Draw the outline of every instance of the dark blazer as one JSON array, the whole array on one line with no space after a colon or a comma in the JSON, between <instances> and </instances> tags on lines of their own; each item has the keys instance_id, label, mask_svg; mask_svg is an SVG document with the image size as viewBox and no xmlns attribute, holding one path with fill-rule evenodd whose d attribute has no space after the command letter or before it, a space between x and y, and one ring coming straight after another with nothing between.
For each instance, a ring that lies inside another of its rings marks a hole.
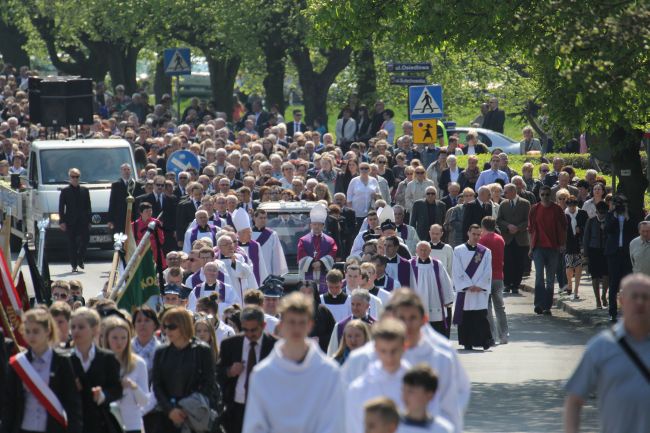
<instances>
[{"instance_id":1,"label":"dark blazer","mask_svg":"<svg viewBox=\"0 0 650 433\"><path fill-rule=\"evenodd\" d=\"M498 132L502 133L504 132L505 114L504 110L496 109L497 110L489 111L486 113L482 127L488 129Z\"/></svg>"},{"instance_id":2,"label":"dark blazer","mask_svg":"<svg viewBox=\"0 0 650 433\"><path fill-rule=\"evenodd\" d=\"M126 200L129 195L136 197L135 192L137 183L132 178L128 182L128 188L122 179L121 179L111 184L111 191L109 200L108 217L108 222L111 222L114 226L114 233L125 233L125 221L127 208L127 204ZM137 212L137 208L132 208L132 215Z\"/></svg>"},{"instance_id":3,"label":"dark blazer","mask_svg":"<svg viewBox=\"0 0 650 433\"><path fill-rule=\"evenodd\" d=\"M619 223L617 217L613 212L609 212L605 219L605 227L606 239L604 251L604 255L613 255L618 254L620 231ZM623 254L629 256L629 247L630 243L636 236L637 227L631 219L626 219L623 224Z\"/></svg>"},{"instance_id":4,"label":"dark blazer","mask_svg":"<svg viewBox=\"0 0 650 433\"><path fill-rule=\"evenodd\" d=\"M156 195L153 193L139 196L136 200L138 205L143 202L147 202L152 204L153 212L153 217L157 218L161 211L164 213L160 219L162 223L165 232L174 231L176 226L176 216L178 203L178 199L175 195L168 196L163 193L163 206L161 210L160 203L156 200Z\"/></svg>"},{"instance_id":5,"label":"dark blazer","mask_svg":"<svg viewBox=\"0 0 650 433\"><path fill-rule=\"evenodd\" d=\"M516 201L514 209L511 206L511 200L504 199L499 207L497 218L497 224L506 245L514 240L518 246L528 246L530 242L528 230L528 217L531 205L529 201L519 197ZM517 226L518 232L512 235L507 227L510 224Z\"/></svg>"},{"instance_id":6,"label":"dark blazer","mask_svg":"<svg viewBox=\"0 0 650 433\"><path fill-rule=\"evenodd\" d=\"M74 371L81 388L78 393L81 399L83 414L83 431L87 433L94 432L100 433L108 431L108 418L113 416L110 412L110 403L119 400L122 396L122 386L120 380L120 365L113 353L95 346L95 356L88 370L84 372L80 359L74 353L71 358ZM92 396L92 387L101 386L105 399L100 406L95 403Z\"/></svg>"},{"instance_id":7,"label":"dark blazer","mask_svg":"<svg viewBox=\"0 0 650 433\"><path fill-rule=\"evenodd\" d=\"M223 401L226 406L232 405L234 401L236 385L238 377L229 377L227 372L234 363L242 362L242 355L244 336L240 334L228 338L222 341L219 353L219 359L217 365L217 377L223 393ZM262 338L261 344L260 359L257 360L258 363L269 355L277 340L275 337L265 333Z\"/></svg>"},{"instance_id":8,"label":"dark blazer","mask_svg":"<svg viewBox=\"0 0 650 433\"><path fill-rule=\"evenodd\" d=\"M66 412L68 424L67 430L48 414L46 428L47 433L57 433L61 432L82 433L82 405L80 396L75 386L75 377L70 357L54 348L50 370L49 387L58 398ZM23 418L31 414L24 414L25 406L25 393L23 383L13 368L9 367L7 381L3 387L3 392L6 392L6 401L2 407L2 430L7 433L20 433ZM31 363L32 355L30 350L26 355Z\"/></svg>"},{"instance_id":9,"label":"dark blazer","mask_svg":"<svg viewBox=\"0 0 650 433\"><path fill-rule=\"evenodd\" d=\"M176 214L176 218L175 222L176 226L176 239L179 241L183 241L185 233L189 225L194 219L197 208L189 196L182 201L177 205Z\"/></svg>"},{"instance_id":10,"label":"dark blazer","mask_svg":"<svg viewBox=\"0 0 650 433\"><path fill-rule=\"evenodd\" d=\"M586 224L589 218L587 212L581 209L577 210L576 220L579 231L578 235L574 235L571 225L571 219L569 215L566 214L567 226L566 254L580 254L582 250L582 241Z\"/></svg>"},{"instance_id":11,"label":"dark blazer","mask_svg":"<svg viewBox=\"0 0 650 433\"><path fill-rule=\"evenodd\" d=\"M184 193L183 193L178 185L177 184L174 188L173 193L179 200L179 202L182 201L183 198L187 196L187 191Z\"/></svg>"},{"instance_id":12,"label":"dark blazer","mask_svg":"<svg viewBox=\"0 0 650 433\"><path fill-rule=\"evenodd\" d=\"M492 216L492 208L493 204L491 201L489 204L489 210L485 210L478 200L474 200L472 203L464 205L463 220L462 231L463 229L463 239L467 241L467 232L470 225L475 224L481 224L482 218L486 216Z\"/></svg>"},{"instance_id":13,"label":"dark blazer","mask_svg":"<svg viewBox=\"0 0 650 433\"><path fill-rule=\"evenodd\" d=\"M60 223L64 223L68 225L88 225L91 221L91 204L89 190L83 186L79 186L79 196L76 195L73 187L69 185L61 190L59 201L59 207Z\"/></svg>"},{"instance_id":14,"label":"dark blazer","mask_svg":"<svg viewBox=\"0 0 650 433\"><path fill-rule=\"evenodd\" d=\"M430 226L429 221L429 208L426 202L426 199L421 199L414 202L410 218L410 225L415 228L420 240L429 240L429 230ZM436 200L435 214L434 223L442 225L444 223L447 207L441 200Z\"/></svg>"},{"instance_id":15,"label":"dark blazer","mask_svg":"<svg viewBox=\"0 0 650 433\"><path fill-rule=\"evenodd\" d=\"M442 198L442 202L446 205L447 210L456 205L457 203L458 205L458 197L461 197L461 195L459 194L456 199L456 203L455 204L452 202L452 198L448 195L446 195Z\"/></svg>"},{"instance_id":16,"label":"dark blazer","mask_svg":"<svg viewBox=\"0 0 650 433\"><path fill-rule=\"evenodd\" d=\"M475 147L475 154L485 154L489 153L489 150L487 146L483 143L478 142L474 147ZM468 153L468 147L470 146L463 146L462 150L465 155L469 154Z\"/></svg>"},{"instance_id":17,"label":"dark blazer","mask_svg":"<svg viewBox=\"0 0 650 433\"><path fill-rule=\"evenodd\" d=\"M450 172L449 168L446 169L442 171L438 185L440 190L446 195L448 194L448 188L447 190L448 185L451 181ZM464 168L458 167L459 175L458 181L459 179L460 181L460 175L464 170Z\"/></svg>"},{"instance_id":18,"label":"dark blazer","mask_svg":"<svg viewBox=\"0 0 650 433\"><path fill-rule=\"evenodd\" d=\"M242 181L235 178L236 179L231 180L230 183L230 187L232 190L236 190L243 186L243 182Z\"/></svg>"},{"instance_id":19,"label":"dark blazer","mask_svg":"<svg viewBox=\"0 0 650 433\"><path fill-rule=\"evenodd\" d=\"M294 129L294 121L285 121L285 123L287 131L286 135L292 138L295 132ZM303 133L307 130L307 126L302 122L300 122L300 132Z\"/></svg>"}]
</instances>

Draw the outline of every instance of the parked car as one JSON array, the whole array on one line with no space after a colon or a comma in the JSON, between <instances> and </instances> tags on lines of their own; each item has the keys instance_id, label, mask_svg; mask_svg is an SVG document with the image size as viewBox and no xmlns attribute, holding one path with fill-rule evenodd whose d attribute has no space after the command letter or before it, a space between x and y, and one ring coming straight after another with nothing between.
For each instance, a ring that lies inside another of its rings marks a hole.
<instances>
[{"instance_id":1,"label":"parked car","mask_svg":"<svg viewBox=\"0 0 650 433\"><path fill-rule=\"evenodd\" d=\"M479 141L483 143L491 150L499 147L506 154L520 154L520 146L519 141L515 140L500 133L488 129L452 126L447 131L448 136L456 134L459 138L459 142L462 146L466 141L465 136L470 129L474 129L479 134Z\"/></svg>"}]
</instances>

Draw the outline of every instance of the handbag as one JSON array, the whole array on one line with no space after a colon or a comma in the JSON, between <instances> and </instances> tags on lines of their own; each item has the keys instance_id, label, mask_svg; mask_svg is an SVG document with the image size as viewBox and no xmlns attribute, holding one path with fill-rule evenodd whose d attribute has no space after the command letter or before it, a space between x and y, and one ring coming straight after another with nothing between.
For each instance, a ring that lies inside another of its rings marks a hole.
<instances>
[{"instance_id":1,"label":"handbag","mask_svg":"<svg viewBox=\"0 0 650 433\"><path fill-rule=\"evenodd\" d=\"M650 370L643 362L635 351L631 347L627 341L622 337L617 339L618 343L626 354L639 370L649 384L650 384ZM614 330L610 331L614 334Z\"/></svg>"}]
</instances>

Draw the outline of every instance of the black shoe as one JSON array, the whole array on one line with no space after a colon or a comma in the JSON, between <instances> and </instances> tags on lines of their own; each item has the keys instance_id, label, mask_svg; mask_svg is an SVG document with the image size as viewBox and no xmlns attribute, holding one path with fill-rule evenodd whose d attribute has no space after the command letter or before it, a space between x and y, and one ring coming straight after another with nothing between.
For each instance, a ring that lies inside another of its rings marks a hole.
<instances>
[{"instance_id":1,"label":"black shoe","mask_svg":"<svg viewBox=\"0 0 650 433\"><path fill-rule=\"evenodd\" d=\"M72 273L77 273L78 271L76 267L73 267L72 269Z\"/></svg>"},{"instance_id":2,"label":"black shoe","mask_svg":"<svg viewBox=\"0 0 650 433\"><path fill-rule=\"evenodd\" d=\"M552 316L552 314L550 310L544 310L543 313L545 315Z\"/></svg>"},{"instance_id":3,"label":"black shoe","mask_svg":"<svg viewBox=\"0 0 650 433\"><path fill-rule=\"evenodd\" d=\"M610 315L610 323L614 324L617 323L617 317L612 315L611 317Z\"/></svg>"},{"instance_id":4,"label":"black shoe","mask_svg":"<svg viewBox=\"0 0 650 433\"><path fill-rule=\"evenodd\" d=\"M543 313L543 311L541 307L535 307L534 310L535 313L539 315Z\"/></svg>"},{"instance_id":5,"label":"black shoe","mask_svg":"<svg viewBox=\"0 0 650 433\"><path fill-rule=\"evenodd\" d=\"M85 269L85 266L83 262L80 262L78 266L80 267L78 268Z\"/></svg>"},{"instance_id":6,"label":"black shoe","mask_svg":"<svg viewBox=\"0 0 650 433\"><path fill-rule=\"evenodd\" d=\"M466 345L464 347L465 350L469 350L470 352L472 350L472 346Z\"/></svg>"},{"instance_id":7,"label":"black shoe","mask_svg":"<svg viewBox=\"0 0 650 433\"><path fill-rule=\"evenodd\" d=\"M513 287L511 291L513 295L514 294L519 294L519 288L517 287Z\"/></svg>"},{"instance_id":8,"label":"black shoe","mask_svg":"<svg viewBox=\"0 0 650 433\"><path fill-rule=\"evenodd\" d=\"M510 286L506 286L508 287L505 287L503 292L506 293L510 293L511 289Z\"/></svg>"}]
</instances>

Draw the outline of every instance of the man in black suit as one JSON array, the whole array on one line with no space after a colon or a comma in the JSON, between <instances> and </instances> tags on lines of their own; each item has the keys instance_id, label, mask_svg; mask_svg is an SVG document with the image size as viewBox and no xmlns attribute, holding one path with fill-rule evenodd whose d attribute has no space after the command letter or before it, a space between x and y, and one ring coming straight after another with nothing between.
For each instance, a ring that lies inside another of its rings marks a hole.
<instances>
[{"instance_id":1,"label":"man in black suit","mask_svg":"<svg viewBox=\"0 0 650 433\"><path fill-rule=\"evenodd\" d=\"M249 116L253 116L254 126L260 137L261 135L262 137L264 129L267 125L270 117L269 113L263 110L261 100L257 100L252 103L252 110L246 114L243 118L244 122Z\"/></svg>"},{"instance_id":2,"label":"man in black suit","mask_svg":"<svg viewBox=\"0 0 650 433\"><path fill-rule=\"evenodd\" d=\"M457 160L455 155L449 155L447 158L447 162L448 168L443 170L440 176L438 184L441 195L442 196L448 195L448 187L449 183L453 182L457 182L460 177L460 175L465 169L457 166Z\"/></svg>"},{"instance_id":3,"label":"man in black suit","mask_svg":"<svg viewBox=\"0 0 650 433\"><path fill-rule=\"evenodd\" d=\"M176 249L177 246L175 238L176 234L176 217L178 202L178 198L173 195L167 195L164 193L165 183L165 177L159 175L154 178L154 191L149 194L143 195L137 198L137 206L143 202L149 202L152 206L153 212L153 216L161 221L164 234L164 239L163 250L165 254ZM162 211L162 215L159 219L158 217Z\"/></svg>"},{"instance_id":4,"label":"man in black suit","mask_svg":"<svg viewBox=\"0 0 650 433\"><path fill-rule=\"evenodd\" d=\"M175 225L177 245L182 248L186 230L195 217L195 214L201 204L201 200L203 196L203 188L201 184L197 182L188 185L187 191L189 195L177 205Z\"/></svg>"},{"instance_id":5,"label":"man in black suit","mask_svg":"<svg viewBox=\"0 0 650 433\"><path fill-rule=\"evenodd\" d=\"M77 272L77 266L84 270L84 262L87 246L89 239L89 230L91 222L91 203L88 189L79 185L80 175L80 171L75 168L71 168L68 173L69 175L69 186L61 190L59 201L59 214L60 220L59 224L62 231L66 232L68 236L69 246L69 257L71 266L73 272Z\"/></svg>"},{"instance_id":6,"label":"man in black suit","mask_svg":"<svg viewBox=\"0 0 650 433\"><path fill-rule=\"evenodd\" d=\"M13 146L12 142L8 138L2 137L2 152L0 152L0 161L3 160L7 160L10 165L10 167L13 163L13 158L14 154L13 150Z\"/></svg>"},{"instance_id":7,"label":"man in black suit","mask_svg":"<svg viewBox=\"0 0 650 433\"><path fill-rule=\"evenodd\" d=\"M228 338L222 341L219 353L219 360L217 366L217 378L223 392L223 402L225 407L224 420L223 424L227 433L241 433L248 388L248 381L253 367L270 354L276 341L274 337L264 332L265 322L264 312L261 307L250 305L244 308L241 313L241 329L243 333Z\"/></svg>"},{"instance_id":8,"label":"man in black suit","mask_svg":"<svg viewBox=\"0 0 650 433\"><path fill-rule=\"evenodd\" d=\"M416 229L418 236L420 240L430 241L429 230L432 224L437 224L441 225L444 223L447 207L441 200L436 200L437 192L435 186L428 186L425 191L425 198L414 201L410 219L410 225Z\"/></svg>"},{"instance_id":9,"label":"man in black suit","mask_svg":"<svg viewBox=\"0 0 650 433\"><path fill-rule=\"evenodd\" d=\"M464 210L463 215L463 236L464 240L467 240L467 233L471 225L480 223L485 216L489 216L496 217L496 209L492 208L497 205L492 202L490 198L491 197L490 190L487 186L480 186L478 193L478 198L469 203L466 201L463 206Z\"/></svg>"},{"instance_id":10,"label":"man in black suit","mask_svg":"<svg viewBox=\"0 0 650 433\"><path fill-rule=\"evenodd\" d=\"M178 174L178 182L173 191L173 193L181 202L187 194L187 190L186 189L190 181L190 173L183 171Z\"/></svg>"},{"instance_id":11,"label":"man in black suit","mask_svg":"<svg viewBox=\"0 0 650 433\"><path fill-rule=\"evenodd\" d=\"M108 219L108 227L115 233L125 233L125 224L127 205L127 196L137 197L141 193L141 189L131 176L131 168L129 164L125 163L120 166L121 174L120 179L111 184L111 191L109 200Z\"/></svg>"},{"instance_id":12,"label":"man in black suit","mask_svg":"<svg viewBox=\"0 0 650 433\"><path fill-rule=\"evenodd\" d=\"M498 108L498 100L495 96L489 100L489 111L486 113L483 124L483 128L492 130L496 132L502 133L504 132L505 114L506 113Z\"/></svg>"},{"instance_id":13,"label":"man in black suit","mask_svg":"<svg viewBox=\"0 0 650 433\"><path fill-rule=\"evenodd\" d=\"M298 132L304 133L306 130L306 125L301 121L302 117L302 112L298 109L293 110L293 118L294 118L293 122L286 122L287 131L286 135L292 138L294 134Z\"/></svg>"},{"instance_id":14,"label":"man in black suit","mask_svg":"<svg viewBox=\"0 0 650 433\"><path fill-rule=\"evenodd\" d=\"M460 194L461 189L459 184L456 182L452 182L448 184L448 194L441 200L445 203L447 210L457 205Z\"/></svg>"},{"instance_id":15,"label":"man in black suit","mask_svg":"<svg viewBox=\"0 0 650 433\"><path fill-rule=\"evenodd\" d=\"M339 249L342 249L341 254L342 257L347 257L350 253L356 234L357 236L356 223L356 219L354 210L348 207L345 193L340 192L335 194L333 199L334 203L340 207L341 211L342 222L341 222L343 230L342 235L343 245L339 245Z\"/></svg>"}]
</instances>

